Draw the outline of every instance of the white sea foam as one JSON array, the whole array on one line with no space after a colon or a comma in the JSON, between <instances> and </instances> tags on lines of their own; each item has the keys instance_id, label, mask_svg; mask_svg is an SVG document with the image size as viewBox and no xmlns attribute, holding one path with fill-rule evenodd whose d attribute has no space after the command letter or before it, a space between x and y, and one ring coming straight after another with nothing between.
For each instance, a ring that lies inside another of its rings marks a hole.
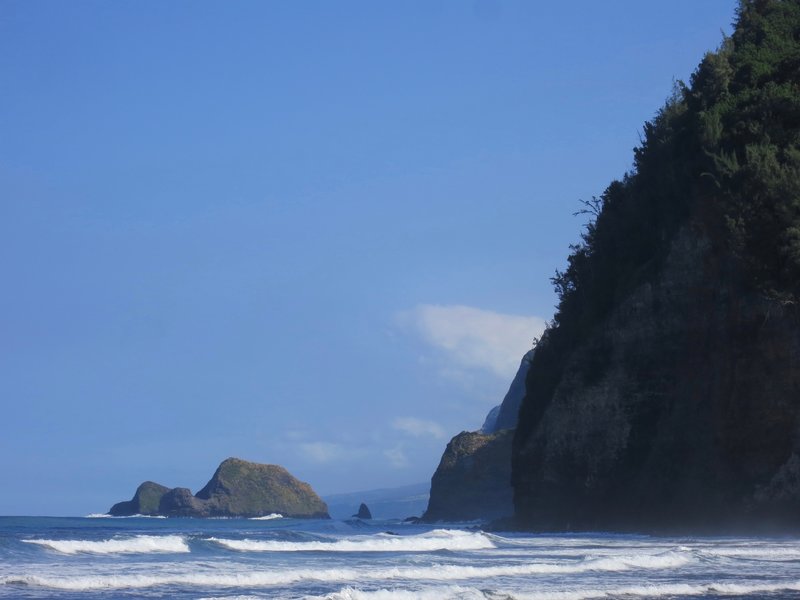
<instances>
[{"instance_id":1,"label":"white sea foam","mask_svg":"<svg viewBox=\"0 0 800 600\"><path fill-rule=\"evenodd\" d=\"M305 596L303 600L487 600L487 594L475 587L451 586L432 586L427 588L413 589L383 589L364 591L351 587L346 587L336 592L321 596ZM510 600L512 596L502 596L503 600Z\"/></svg>"},{"instance_id":2,"label":"white sea foam","mask_svg":"<svg viewBox=\"0 0 800 600\"><path fill-rule=\"evenodd\" d=\"M749 546L736 546L732 547L725 547L713 548L701 547L698 549L701 553L712 556L731 558L743 558L763 560L783 561L790 560L800 560L800 547L787 547L779 546L775 547Z\"/></svg>"},{"instance_id":3,"label":"white sea foam","mask_svg":"<svg viewBox=\"0 0 800 600\"><path fill-rule=\"evenodd\" d=\"M349 583L363 581L399 580L404 581L451 581L548 574L566 574L593 571L615 572L636 569L667 569L680 567L688 563L690 559L686 554L672 552L659 555L639 555L626 557L590 559L565 564L547 563L533 563L491 566L487 567L449 564L414 567L373 568L369 569L344 568L334 569L308 569L265 571L248 570L239 572L204 571L195 569L191 572L108 575L61 577L30 575L0 578L4 583L17 583L69 590L145 588L169 585L224 587L259 587L275 585L287 585L302 581L336 582Z\"/></svg>"},{"instance_id":4,"label":"white sea foam","mask_svg":"<svg viewBox=\"0 0 800 600\"><path fill-rule=\"evenodd\" d=\"M278 513L273 513L268 515L257 517L253 517L249 519L251 520L269 520L282 519L283 517L284 516Z\"/></svg>"},{"instance_id":5,"label":"white sea foam","mask_svg":"<svg viewBox=\"0 0 800 600\"><path fill-rule=\"evenodd\" d=\"M243 595L237 595L233 596L214 596L202 597L197 600L263 600L263 596Z\"/></svg>"},{"instance_id":6,"label":"white sea foam","mask_svg":"<svg viewBox=\"0 0 800 600\"><path fill-rule=\"evenodd\" d=\"M785 591L800 591L800 580L790 582L764 582L745 584L738 584L721 582L702 584L684 584L680 583L644 585L624 587L609 589L591 589L560 592L521 593L517 592L508 596L517 600L583 600L606 599L625 597L638 597L655 598L667 596L700 596L712 593L734 596L771 593Z\"/></svg>"},{"instance_id":7,"label":"white sea foam","mask_svg":"<svg viewBox=\"0 0 800 600\"><path fill-rule=\"evenodd\" d=\"M434 586L412 589L385 588L376 590L362 590L352 587L346 587L336 592L320 596L305 596L303 600L553 600L592 600L641 597L654 598L669 596L698 596L713 593L735 596L771 593L785 591L800 591L800 580L795 582L739 584L723 583L711 583L698 585L686 584L645 585L600 589L592 588L564 591L551 591L543 590L532 593L515 591L489 591L472 587L452 586Z\"/></svg>"},{"instance_id":8,"label":"white sea foam","mask_svg":"<svg viewBox=\"0 0 800 600\"><path fill-rule=\"evenodd\" d=\"M134 537L126 538L117 538L97 541L89 540L65 540L37 539L21 540L26 543L39 545L66 554L90 553L95 554L142 553L162 552L171 553L186 553L191 551L184 537L174 535L158 536L139 535Z\"/></svg>"},{"instance_id":9,"label":"white sea foam","mask_svg":"<svg viewBox=\"0 0 800 600\"><path fill-rule=\"evenodd\" d=\"M312 551L335 552L426 552L442 550L467 551L495 548L495 544L483 533L469 532L457 530L434 530L424 534L409 536L402 536L383 534L328 541L288 542L290 541L211 538L207 539L226 548L239 551L262 552L295 552Z\"/></svg>"},{"instance_id":10,"label":"white sea foam","mask_svg":"<svg viewBox=\"0 0 800 600\"><path fill-rule=\"evenodd\" d=\"M85 516L84 518L98 518L119 519L142 518L162 519L166 519L168 517L161 515L145 515L139 514L119 516L112 515L105 513L92 513Z\"/></svg>"}]
</instances>

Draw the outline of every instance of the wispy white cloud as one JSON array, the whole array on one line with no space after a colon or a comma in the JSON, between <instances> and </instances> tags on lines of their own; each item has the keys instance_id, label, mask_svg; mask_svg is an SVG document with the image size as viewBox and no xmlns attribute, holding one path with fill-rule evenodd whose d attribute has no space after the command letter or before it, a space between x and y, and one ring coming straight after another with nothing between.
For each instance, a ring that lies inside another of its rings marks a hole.
<instances>
[{"instance_id":1,"label":"wispy white cloud","mask_svg":"<svg viewBox=\"0 0 800 600\"><path fill-rule=\"evenodd\" d=\"M523 354L532 347L533 338L541 335L545 327L545 320L535 316L512 315L460 305L432 305L424 304L396 316L400 324L412 330L430 345L440 350L449 362L457 368L478 368L485 369L504 379L512 378Z\"/></svg>"},{"instance_id":2,"label":"wispy white cloud","mask_svg":"<svg viewBox=\"0 0 800 600\"><path fill-rule=\"evenodd\" d=\"M345 446L341 444L331 442L318 441L314 442L305 442L297 444L297 448L303 457L313 463L322 464L346 460L353 458L360 453L356 450Z\"/></svg>"},{"instance_id":3,"label":"wispy white cloud","mask_svg":"<svg viewBox=\"0 0 800 600\"><path fill-rule=\"evenodd\" d=\"M445 437L445 433L442 427L433 421L410 417L399 417L394 419L392 424L393 428L416 437L430 436L436 439L441 439Z\"/></svg>"},{"instance_id":4,"label":"wispy white cloud","mask_svg":"<svg viewBox=\"0 0 800 600\"><path fill-rule=\"evenodd\" d=\"M384 450L383 453L388 460L391 466L395 468L405 468L409 466L410 462L406 455L401 444L392 448Z\"/></svg>"}]
</instances>

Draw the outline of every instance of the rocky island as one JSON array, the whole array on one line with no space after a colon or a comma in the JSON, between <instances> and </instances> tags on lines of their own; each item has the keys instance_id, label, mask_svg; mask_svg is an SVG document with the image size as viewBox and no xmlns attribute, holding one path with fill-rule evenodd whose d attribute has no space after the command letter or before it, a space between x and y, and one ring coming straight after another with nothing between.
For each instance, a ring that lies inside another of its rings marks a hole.
<instances>
[{"instance_id":1,"label":"rocky island","mask_svg":"<svg viewBox=\"0 0 800 600\"><path fill-rule=\"evenodd\" d=\"M279 514L285 517L300 518L329 518L327 506L307 483L301 482L281 466L249 462L236 458L228 458L220 464L210 481L194 496L188 488L171 488L149 481L141 484L130 501L119 502L110 508L109 514L113 516L125 516L138 515L177 517L238 517L251 518Z\"/></svg>"}]
</instances>

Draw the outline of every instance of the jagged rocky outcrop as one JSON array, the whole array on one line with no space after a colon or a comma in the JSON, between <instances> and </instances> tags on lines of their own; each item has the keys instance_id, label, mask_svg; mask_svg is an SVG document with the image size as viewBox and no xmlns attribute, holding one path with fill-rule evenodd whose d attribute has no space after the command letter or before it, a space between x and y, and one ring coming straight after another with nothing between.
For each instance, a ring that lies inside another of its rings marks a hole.
<instances>
[{"instance_id":1,"label":"jagged rocky outcrop","mask_svg":"<svg viewBox=\"0 0 800 600\"><path fill-rule=\"evenodd\" d=\"M511 480L511 443L520 405L525 392L525 379L535 351L531 350L523 356L518 370L501 404L490 410L481 429L476 432L462 432L451 439L432 478L429 504L422 518L426 522L443 521L492 520L511 516L513 512Z\"/></svg>"},{"instance_id":2,"label":"jagged rocky outcrop","mask_svg":"<svg viewBox=\"0 0 800 600\"><path fill-rule=\"evenodd\" d=\"M308 484L298 480L282 467L274 465L254 463L235 458L228 458L220 464L210 481L194 496L188 488L169 488L150 482L142 483L132 500L115 504L108 513L117 516L139 514L175 517L259 517L277 513L286 517L303 518L328 518L327 506Z\"/></svg>"},{"instance_id":3,"label":"jagged rocky outcrop","mask_svg":"<svg viewBox=\"0 0 800 600\"><path fill-rule=\"evenodd\" d=\"M370 510L366 504L362 502L359 507L357 513L352 516L359 519L368 520L372 520L372 515Z\"/></svg>"},{"instance_id":4,"label":"jagged rocky outcrop","mask_svg":"<svg viewBox=\"0 0 800 600\"><path fill-rule=\"evenodd\" d=\"M431 494L427 510L423 516L423 521L459 521L497 519L512 514L512 490L510 484L510 461L513 430L504 430L491 434L483 434L479 432L461 432L449 442L431 482Z\"/></svg>"}]
</instances>

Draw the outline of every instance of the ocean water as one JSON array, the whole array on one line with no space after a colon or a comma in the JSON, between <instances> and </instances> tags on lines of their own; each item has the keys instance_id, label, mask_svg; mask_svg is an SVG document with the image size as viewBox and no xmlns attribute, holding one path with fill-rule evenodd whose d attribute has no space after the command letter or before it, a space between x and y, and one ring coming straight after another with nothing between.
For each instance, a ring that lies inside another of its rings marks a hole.
<instances>
[{"instance_id":1,"label":"ocean water","mask_svg":"<svg viewBox=\"0 0 800 600\"><path fill-rule=\"evenodd\" d=\"M351 600L463 599L468 600L578 600L594 598L800 598L800 538L690 537L659 537L599 534L545 535L485 532L464 526L427 526L390 521L307 521L278 518L213 520L138 518L0 518L0 599L151 598L252 600L269 598Z\"/></svg>"}]
</instances>

